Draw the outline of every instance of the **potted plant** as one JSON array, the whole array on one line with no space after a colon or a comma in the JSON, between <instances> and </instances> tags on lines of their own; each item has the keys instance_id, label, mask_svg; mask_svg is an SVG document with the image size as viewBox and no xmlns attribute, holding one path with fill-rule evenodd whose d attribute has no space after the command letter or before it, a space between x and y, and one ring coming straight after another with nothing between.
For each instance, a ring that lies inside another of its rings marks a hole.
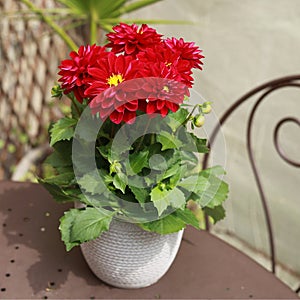
<instances>
[{"instance_id":1,"label":"potted plant","mask_svg":"<svg viewBox=\"0 0 300 300\"><path fill-rule=\"evenodd\" d=\"M192 132L195 127L203 126L204 114L209 113L211 106L209 102L198 104L189 110L188 95L193 83L192 68L201 69L203 56L201 50L191 42L186 42L181 38L165 38L144 23L141 27L119 23L107 36L109 42L106 46L88 45L70 53L70 59L62 61L59 67L59 84L52 89L53 96L60 97L65 93L71 100L70 114L50 125L49 132L53 152L45 161L55 169L54 175L39 180L58 202L75 201L75 207L65 212L60 221L61 235L68 251L80 244L85 258L93 271L103 281L119 287L134 288L147 286L154 283L168 270L178 251L184 228L189 225L199 228L199 221L189 208L191 202L199 207L215 222L224 217L223 201L227 198L228 186L220 177L225 173L220 166L202 170L199 161L199 154L209 152L206 139L199 138Z\"/></svg>"}]
</instances>

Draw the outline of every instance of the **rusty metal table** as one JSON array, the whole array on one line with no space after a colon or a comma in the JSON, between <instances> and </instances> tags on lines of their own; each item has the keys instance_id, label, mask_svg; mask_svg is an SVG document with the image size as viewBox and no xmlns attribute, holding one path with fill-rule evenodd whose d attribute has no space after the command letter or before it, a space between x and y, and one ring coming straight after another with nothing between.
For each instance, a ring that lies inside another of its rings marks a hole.
<instances>
[{"instance_id":1,"label":"rusty metal table","mask_svg":"<svg viewBox=\"0 0 300 300\"><path fill-rule=\"evenodd\" d=\"M60 239L58 228L58 219L69 205L56 204L49 194L39 185L28 183L18 183L5 181L0 183L0 254L0 299L98 299L155 299L159 298L164 299L234 299L256 298L265 299L298 299L294 293L271 273L243 254L207 232L200 232L190 228L185 231L184 239L176 259L167 274L157 283L150 287L134 290L119 289L106 285L94 276L85 262L78 247L67 253Z\"/></svg>"}]
</instances>

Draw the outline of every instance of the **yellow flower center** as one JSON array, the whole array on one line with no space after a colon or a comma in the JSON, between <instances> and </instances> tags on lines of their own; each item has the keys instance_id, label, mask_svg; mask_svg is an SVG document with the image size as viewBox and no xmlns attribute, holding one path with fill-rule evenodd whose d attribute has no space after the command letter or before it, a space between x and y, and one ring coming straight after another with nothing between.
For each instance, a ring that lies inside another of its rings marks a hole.
<instances>
[{"instance_id":1,"label":"yellow flower center","mask_svg":"<svg viewBox=\"0 0 300 300\"><path fill-rule=\"evenodd\" d=\"M164 91L169 92L169 87L168 86L164 86L163 89Z\"/></svg>"},{"instance_id":2,"label":"yellow flower center","mask_svg":"<svg viewBox=\"0 0 300 300\"><path fill-rule=\"evenodd\" d=\"M169 67L173 64L171 62L167 63L169 62L165 62L165 64L168 68Z\"/></svg>"},{"instance_id":3,"label":"yellow flower center","mask_svg":"<svg viewBox=\"0 0 300 300\"><path fill-rule=\"evenodd\" d=\"M137 32L137 33L142 35L144 33L141 27Z\"/></svg>"},{"instance_id":4,"label":"yellow flower center","mask_svg":"<svg viewBox=\"0 0 300 300\"><path fill-rule=\"evenodd\" d=\"M124 79L121 74L113 74L107 79L107 83L108 83L110 87L115 86L116 86L120 83L124 81Z\"/></svg>"}]
</instances>

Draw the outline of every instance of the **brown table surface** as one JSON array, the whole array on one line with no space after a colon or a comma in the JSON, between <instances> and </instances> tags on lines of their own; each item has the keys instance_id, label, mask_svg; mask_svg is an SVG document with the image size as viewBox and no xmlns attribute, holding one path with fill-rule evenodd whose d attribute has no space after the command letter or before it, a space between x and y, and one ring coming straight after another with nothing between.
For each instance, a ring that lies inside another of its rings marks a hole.
<instances>
[{"instance_id":1,"label":"brown table surface","mask_svg":"<svg viewBox=\"0 0 300 300\"><path fill-rule=\"evenodd\" d=\"M67 253L61 240L58 229L58 219L69 205L56 204L51 197L41 186L34 184L3 181L0 185L0 254L0 299L32 298L47 299L95 299L99 298L110 299L120 298L127 299L167 299L171 298L182 299L230 299L234 298L241 299L250 298L273 299L277 298L286 299L298 299L296 294L269 272L240 252L219 239L204 231L200 232L190 228L185 231L184 238L177 257L169 271L158 283L146 288L134 290L121 289L108 286L95 277L86 264L78 247Z\"/></svg>"}]
</instances>

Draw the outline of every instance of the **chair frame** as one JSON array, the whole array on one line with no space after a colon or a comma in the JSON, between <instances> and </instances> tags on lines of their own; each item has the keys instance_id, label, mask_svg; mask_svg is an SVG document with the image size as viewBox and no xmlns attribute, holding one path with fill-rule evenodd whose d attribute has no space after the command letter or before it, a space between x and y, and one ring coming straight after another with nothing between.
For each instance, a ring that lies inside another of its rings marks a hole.
<instances>
[{"instance_id":1,"label":"chair frame","mask_svg":"<svg viewBox=\"0 0 300 300\"><path fill-rule=\"evenodd\" d=\"M265 83L251 90L236 101L221 115L219 122L213 130L209 140L209 145L212 146L216 138L222 127L233 113L235 111L243 104L254 96L259 96L253 106L249 116L247 124L246 145L248 156L255 179L256 184L258 189L262 205L263 205L264 215L267 227L271 266L272 273L276 274L276 251L274 243L274 233L267 199L261 180L255 160L253 152L253 148L252 131L254 118L260 104L273 92L286 87L293 87L300 88L300 75L292 75L290 76L282 77ZM295 117L285 117L279 121L275 127L273 134L273 140L276 151L283 160L290 165L299 168L300 166L300 162L297 162L287 157L282 148L279 142L278 136L281 126L286 123L293 123L300 126L300 119ZM203 168L207 168L210 155L210 152L204 155L202 164ZM210 229L208 218L206 215L206 230ZM300 293L300 285L296 292L296 293Z\"/></svg>"}]
</instances>

